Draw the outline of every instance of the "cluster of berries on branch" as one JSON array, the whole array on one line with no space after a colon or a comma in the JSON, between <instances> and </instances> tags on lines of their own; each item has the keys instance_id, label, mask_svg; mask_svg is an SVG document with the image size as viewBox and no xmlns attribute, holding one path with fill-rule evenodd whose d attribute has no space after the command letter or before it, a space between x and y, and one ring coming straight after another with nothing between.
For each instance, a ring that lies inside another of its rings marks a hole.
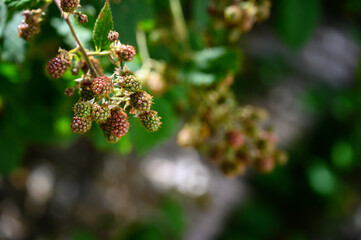
<instances>
[{"instance_id":1,"label":"cluster of berries on branch","mask_svg":"<svg viewBox=\"0 0 361 240\"><path fill-rule=\"evenodd\" d=\"M228 39L230 42L234 42L238 40L243 33L248 32L252 29L255 23L263 21L268 18L270 14L271 2L270 0L215 0L211 0L208 7L208 12L214 19L214 25L218 28L226 28L228 32Z\"/></svg>"},{"instance_id":2,"label":"cluster of berries on branch","mask_svg":"<svg viewBox=\"0 0 361 240\"><path fill-rule=\"evenodd\" d=\"M77 38L76 33L72 32L73 37L77 44L77 48L67 51L60 48L58 54L48 62L46 69L49 75L55 79L60 79L70 68L73 75L79 75L80 71L82 72L80 78L75 79L74 87L65 90L65 95L72 96L78 91L79 100L73 107L74 114L70 126L73 132L79 134L84 134L90 130L94 122L100 125L106 140L111 143L119 141L129 130L128 114L131 114L139 118L142 126L147 130L151 132L157 131L161 125L161 118L156 111L152 110L153 98L150 94L142 90L142 86L141 82L127 66L126 62L132 61L136 53L134 46L122 44L118 39L119 35L116 31L110 31L106 36L111 43L108 51L99 52L90 52L84 48ZM27 10L23 12L25 18L18 27L19 36L29 41L36 34L40 32L40 22L43 11L38 9L31 11ZM55 0L65 19L72 15L77 18L79 23L84 23L88 21L87 16L77 10L81 0ZM100 61L94 56L107 56L115 66L114 73L109 76L105 74ZM66 21L71 29L71 21Z\"/></svg>"},{"instance_id":3,"label":"cluster of berries on branch","mask_svg":"<svg viewBox=\"0 0 361 240\"><path fill-rule=\"evenodd\" d=\"M270 127L267 127L266 122L268 116L267 111L261 108L250 106L239 106L232 92L229 88L233 76L229 76L215 87L214 91L209 91L202 89L193 89L198 93L192 94L193 102L199 103L198 107L184 126L179 132L177 137L177 141L179 145L187 147L194 147L204 154L228 176L235 176L244 174L249 166L253 166L260 171L267 173L272 171L277 164L282 165L286 163L287 159L286 153L277 149L277 137Z\"/></svg>"}]
</instances>

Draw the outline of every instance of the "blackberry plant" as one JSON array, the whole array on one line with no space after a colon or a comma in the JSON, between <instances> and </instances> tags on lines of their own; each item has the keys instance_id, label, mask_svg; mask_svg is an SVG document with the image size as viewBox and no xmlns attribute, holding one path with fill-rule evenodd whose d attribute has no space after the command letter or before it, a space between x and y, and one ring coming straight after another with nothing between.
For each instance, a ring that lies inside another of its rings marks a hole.
<instances>
[{"instance_id":1,"label":"blackberry plant","mask_svg":"<svg viewBox=\"0 0 361 240\"><path fill-rule=\"evenodd\" d=\"M77 10L81 0L48 0L41 9L31 10L27 10L23 12L24 18L18 28L18 35L25 40L31 40L34 36L40 32L40 26L41 16L45 14L48 6L53 2L57 5L62 16L68 25L76 46L75 48L68 51L63 49L59 49L59 54L48 62L46 69L50 77L57 79L61 78L70 68L73 75L78 75L81 69L81 74L80 78L74 79L75 83L73 88L69 88L64 91L67 96L73 96L75 91L79 91L79 101L74 105L73 109L75 113L71 123L71 130L75 133L83 134L89 131L94 121L100 125L105 137L108 142L114 143L120 140L124 135L128 133L129 125L127 112L137 117L146 115L150 109L153 97L142 89L141 91L141 83L136 77L128 68L125 63L133 60L136 53L135 48L130 45L123 44L118 40L119 35L113 28L113 21L109 1L106 0L104 5L95 23L93 34L93 38L95 46L95 51L91 51L85 48L83 44L79 39L70 20L71 16L76 17L79 23L85 23L89 21L87 15ZM100 61L96 57L99 56L107 56L111 63L114 64L114 73L109 76L105 75ZM159 129L160 125L160 117L154 117L155 125L150 127L149 123L144 125L144 120L141 120L143 125L147 130L152 129L153 132ZM154 111L151 111L153 115L158 114Z\"/></svg>"}]
</instances>

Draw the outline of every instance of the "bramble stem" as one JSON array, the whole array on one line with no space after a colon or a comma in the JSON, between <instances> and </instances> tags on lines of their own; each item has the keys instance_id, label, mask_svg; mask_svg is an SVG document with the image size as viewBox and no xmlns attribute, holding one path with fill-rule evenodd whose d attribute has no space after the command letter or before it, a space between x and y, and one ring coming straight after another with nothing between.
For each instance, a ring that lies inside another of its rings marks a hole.
<instances>
[{"instance_id":1,"label":"bramble stem","mask_svg":"<svg viewBox=\"0 0 361 240\"><path fill-rule=\"evenodd\" d=\"M136 32L136 39L139 50L140 56L142 60L143 63L148 61L150 58L148 49L147 45L145 32L142 30L138 29Z\"/></svg>"},{"instance_id":2,"label":"bramble stem","mask_svg":"<svg viewBox=\"0 0 361 240\"><path fill-rule=\"evenodd\" d=\"M101 52L88 52L87 55L90 56L105 56L110 55L110 51L103 51Z\"/></svg>"},{"instance_id":3,"label":"bramble stem","mask_svg":"<svg viewBox=\"0 0 361 240\"><path fill-rule=\"evenodd\" d=\"M182 9L182 8L181 4L179 0L169 0L170 7L173 18L174 23L176 32L178 34L179 38L185 49L185 50L189 51L188 33L186 23Z\"/></svg>"},{"instance_id":4,"label":"bramble stem","mask_svg":"<svg viewBox=\"0 0 361 240\"><path fill-rule=\"evenodd\" d=\"M86 51L82 43L75 32L73 27L69 19L69 14L65 13L63 13L61 8L59 0L55 0L55 2L59 9L64 19L68 25L70 29L72 35L75 41L77 46L82 54L90 70L94 73L96 77L99 77L99 75L94 66L90 60Z\"/></svg>"}]
</instances>

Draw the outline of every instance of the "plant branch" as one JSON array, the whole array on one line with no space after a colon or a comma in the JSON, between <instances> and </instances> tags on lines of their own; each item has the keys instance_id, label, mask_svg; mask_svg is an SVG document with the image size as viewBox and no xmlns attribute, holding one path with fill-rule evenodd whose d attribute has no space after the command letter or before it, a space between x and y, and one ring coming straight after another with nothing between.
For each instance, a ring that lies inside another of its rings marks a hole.
<instances>
[{"instance_id":1,"label":"plant branch","mask_svg":"<svg viewBox=\"0 0 361 240\"><path fill-rule=\"evenodd\" d=\"M75 41L77 46L82 54L86 62L89 67L89 69L93 72L96 77L100 76L99 75L94 66L90 60L88 55L83 45L76 34L72 25L69 19L69 14L63 13L61 8L59 0L55 0L55 2L61 12L64 19L68 25L70 29L72 35Z\"/></svg>"},{"instance_id":2,"label":"plant branch","mask_svg":"<svg viewBox=\"0 0 361 240\"><path fill-rule=\"evenodd\" d=\"M139 50L140 56L142 60L143 63L147 62L150 58L148 49L147 45L145 32L143 30L137 29L136 34L136 39Z\"/></svg>"},{"instance_id":3,"label":"plant branch","mask_svg":"<svg viewBox=\"0 0 361 240\"><path fill-rule=\"evenodd\" d=\"M178 34L179 38L179 39L185 48L185 50L189 50L189 44L188 33L185 19L183 13L181 4L179 0L169 0L170 7L173 18L174 23L176 32Z\"/></svg>"},{"instance_id":4,"label":"plant branch","mask_svg":"<svg viewBox=\"0 0 361 240\"><path fill-rule=\"evenodd\" d=\"M90 56L105 56L110 55L110 51L103 51L101 52L88 52L87 55Z\"/></svg>"}]
</instances>

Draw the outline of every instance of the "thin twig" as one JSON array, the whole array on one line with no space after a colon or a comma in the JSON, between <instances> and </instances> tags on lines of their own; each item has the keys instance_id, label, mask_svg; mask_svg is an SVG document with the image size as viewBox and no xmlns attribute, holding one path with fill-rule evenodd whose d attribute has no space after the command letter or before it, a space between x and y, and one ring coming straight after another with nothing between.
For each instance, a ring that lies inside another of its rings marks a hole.
<instances>
[{"instance_id":1,"label":"thin twig","mask_svg":"<svg viewBox=\"0 0 361 240\"><path fill-rule=\"evenodd\" d=\"M105 56L110 55L110 51L103 51L101 52L88 52L87 55L90 56Z\"/></svg>"},{"instance_id":2,"label":"thin twig","mask_svg":"<svg viewBox=\"0 0 361 240\"><path fill-rule=\"evenodd\" d=\"M75 41L77 46L82 54L86 62L90 69L95 75L97 78L99 75L94 66L90 60L85 49L83 45L76 34L72 25L69 19L69 14L63 13L61 8L59 0L55 0L55 2L61 12L62 12L64 20L65 20L69 27L72 35Z\"/></svg>"}]
</instances>

